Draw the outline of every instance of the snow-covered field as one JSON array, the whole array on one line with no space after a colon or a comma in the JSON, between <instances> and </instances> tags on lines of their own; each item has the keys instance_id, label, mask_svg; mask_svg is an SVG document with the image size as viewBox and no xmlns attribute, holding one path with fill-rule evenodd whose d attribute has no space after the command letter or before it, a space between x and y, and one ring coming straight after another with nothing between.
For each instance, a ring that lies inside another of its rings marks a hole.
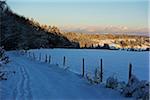
<instances>
[{"instance_id":1,"label":"snow-covered field","mask_svg":"<svg viewBox=\"0 0 150 100\"><path fill-rule=\"evenodd\" d=\"M50 54L51 56L51 64L57 64L61 67L63 67L63 58L65 55L66 59L66 66L70 67L69 68L69 70L73 71L73 72L81 74L82 70L82 61L83 57L85 60L85 64L86 72L94 73L95 68L100 66L100 60L102 57L103 61L104 77L104 81L105 81L107 80L105 79L114 74L118 77L119 81L127 81L128 79L128 67L129 63L132 63L133 67L133 74L134 74L141 80L149 80L149 66L150 68L149 61L149 56L150 56L149 52L142 52L124 51L120 51L106 50L102 50L84 49L38 49L34 50L30 50L29 52L33 53L33 51L35 55L37 60L39 59L39 56L41 52L42 59L44 62L46 53L48 57Z\"/></svg>"},{"instance_id":2,"label":"snow-covered field","mask_svg":"<svg viewBox=\"0 0 150 100\"><path fill-rule=\"evenodd\" d=\"M82 70L82 58L86 59L85 60L85 64L86 72L90 72L93 73L96 67L99 67L99 62L101 58L103 59L104 81L110 76L115 73L119 80L120 81L127 81L128 75L128 65L130 61L133 65L133 73L141 80L149 80L148 73L149 75L149 52L134 52L120 51L98 50L76 49L38 49L34 50L29 50L25 55L21 55L18 51L13 51L7 52L10 61L8 64L0 66L0 71L4 71L8 73L6 75L8 80L0 80L0 100L45 100L49 99L56 100L98 100L100 99L105 100L112 99L117 100L132 99L134 98L126 98L120 94L118 90L106 88L105 86L105 82L97 85L91 84L86 79L77 74L81 74ZM64 55L66 58L66 66L69 66L69 70L64 70L63 61ZM45 62L45 55L49 56L51 54L51 64ZM43 59L39 62L39 57L40 53ZM36 60L32 58L34 52ZM28 55L30 51L30 56Z\"/></svg>"},{"instance_id":3,"label":"snow-covered field","mask_svg":"<svg viewBox=\"0 0 150 100\"><path fill-rule=\"evenodd\" d=\"M37 61L31 58L27 58L26 55L21 55L15 52L10 51L12 52L6 52L10 59L10 61L7 65L2 65L0 68L1 71L6 71L8 72L7 76L7 80L1 80L0 83L0 100L100 100L98 99L104 100L108 100L112 99L117 100L122 100L126 99L128 100L133 98L126 98L119 93L119 91L116 91L112 89L106 88L104 84L98 85L92 85L88 83L86 79L78 75L67 70L64 70L55 65ZM42 53L46 50L41 50ZM52 54L59 56L59 54ZM47 54L50 51L48 50ZM15 72L16 73L12 73L10 72ZM53 50L56 51L58 50Z\"/></svg>"}]
</instances>

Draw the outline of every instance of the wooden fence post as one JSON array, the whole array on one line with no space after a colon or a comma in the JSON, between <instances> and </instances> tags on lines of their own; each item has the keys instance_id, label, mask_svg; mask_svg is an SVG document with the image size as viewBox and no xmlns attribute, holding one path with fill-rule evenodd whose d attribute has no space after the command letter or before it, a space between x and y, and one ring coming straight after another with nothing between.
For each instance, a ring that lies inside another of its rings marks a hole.
<instances>
[{"instance_id":1,"label":"wooden fence post","mask_svg":"<svg viewBox=\"0 0 150 100\"><path fill-rule=\"evenodd\" d=\"M33 52L31 52L31 57L33 60Z\"/></svg>"},{"instance_id":2,"label":"wooden fence post","mask_svg":"<svg viewBox=\"0 0 150 100\"><path fill-rule=\"evenodd\" d=\"M35 61L35 55L33 51L33 58Z\"/></svg>"},{"instance_id":3,"label":"wooden fence post","mask_svg":"<svg viewBox=\"0 0 150 100\"><path fill-rule=\"evenodd\" d=\"M47 62L47 53L45 56L45 62Z\"/></svg>"},{"instance_id":4,"label":"wooden fence post","mask_svg":"<svg viewBox=\"0 0 150 100\"><path fill-rule=\"evenodd\" d=\"M41 52L39 55L39 61L41 61Z\"/></svg>"},{"instance_id":5,"label":"wooden fence post","mask_svg":"<svg viewBox=\"0 0 150 100\"><path fill-rule=\"evenodd\" d=\"M29 53L29 57L31 57L30 52L27 53Z\"/></svg>"},{"instance_id":6,"label":"wooden fence post","mask_svg":"<svg viewBox=\"0 0 150 100\"><path fill-rule=\"evenodd\" d=\"M84 57L83 59L82 62L83 60L82 69L82 77L84 77L84 69L85 71L84 66L85 68L84 61Z\"/></svg>"},{"instance_id":7,"label":"wooden fence post","mask_svg":"<svg viewBox=\"0 0 150 100\"><path fill-rule=\"evenodd\" d=\"M129 81L132 75L132 64L130 62L129 66L129 70L128 81Z\"/></svg>"},{"instance_id":8,"label":"wooden fence post","mask_svg":"<svg viewBox=\"0 0 150 100\"><path fill-rule=\"evenodd\" d=\"M51 55L49 55L49 63L51 63Z\"/></svg>"},{"instance_id":9,"label":"wooden fence post","mask_svg":"<svg viewBox=\"0 0 150 100\"><path fill-rule=\"evenodd\" d=\"M101 73L100 71L101 83L103 80L103 63L101 58L100 63L100 67L101 71L100 69Z\"/></svg>"},{"instance_id":10,"label":"wooden fence post","mask_svg":"<svg viewBox=\"0 0 150 100\"><path fill-rule=\"evenodd\" d=\"M63 62L63 66L65 66L66 62L66 57L64 55Z\"/></svg>"}]
</instances>

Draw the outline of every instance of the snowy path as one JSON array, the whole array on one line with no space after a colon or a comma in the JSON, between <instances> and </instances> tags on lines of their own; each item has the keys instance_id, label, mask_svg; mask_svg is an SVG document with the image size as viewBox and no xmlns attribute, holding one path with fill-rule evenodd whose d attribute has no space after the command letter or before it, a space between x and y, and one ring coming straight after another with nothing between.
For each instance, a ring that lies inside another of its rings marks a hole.
<instances>
[{"instance_id":1,"label":"snowy path","mask_svg":"<svg viewBox=\"0 0 150 100\"><path fill-rule=\"evenodd\" d=\"M66 99L64 100L73 100L82 99L87 100L104 99L102 100L111 99L125 99L120 94L120 93L110 89L108 89L101 85L92 85L88 84L86 80L80 76L69 71L61 69L57 66L44 63L32 60L28 58L20 56L14 53L9 52L9 55L12 60L9 64L9 66L14 66L9 69L12 69L16 71L16 75L14 77L10 77L7 81L0 83L3 86L0 88L6 88L1 91L4 94L0 97L3 99L13 98L13 100L41 100L45 99L60 100ZM5 94L7 90L10 93ZM10 94L10 96L7 95Z\"/></svg>"},{"instance_id":2,"label":"snowy path","mask_svg":"<svg viewBox=\"0 0 150 100\"><path fill-rule=\"evenodd\" d=\"M29 82L29 76L24 67L23 66L24 65L19 65L17 66L21 66L23 67L19 67L20 69L20 73L21 73L19 82L17 83L16 87L13 91L14 95L14 100L28 99L28 98L32 99L32 96L30 88L30 82L29 84L30 80Z\"/></svg>"}]
</instances>

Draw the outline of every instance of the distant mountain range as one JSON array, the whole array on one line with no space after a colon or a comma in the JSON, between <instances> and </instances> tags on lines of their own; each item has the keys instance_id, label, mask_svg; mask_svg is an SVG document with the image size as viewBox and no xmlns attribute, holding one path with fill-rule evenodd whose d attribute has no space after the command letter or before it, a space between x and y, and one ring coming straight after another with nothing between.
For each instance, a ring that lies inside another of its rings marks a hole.
<instances>
[{"instance_id":1,"label":"distant mountain range","mask_svg":"<svg viewBox=\"0 0 150 100\"><path fill-rule=\"evenodd\" d=\"M67 32L75 32L82 33L97 34L120 34L135 35L148 36L150 35L149 32L148 28L144 27L146 28L130 28L126 26L115 26L111 25L103 26L96 26L88 25L90 26L84 25L86 26L82 26L68 25L70 26L66 26L60 27L61 30Z\"/></svg>"}]
</instances>

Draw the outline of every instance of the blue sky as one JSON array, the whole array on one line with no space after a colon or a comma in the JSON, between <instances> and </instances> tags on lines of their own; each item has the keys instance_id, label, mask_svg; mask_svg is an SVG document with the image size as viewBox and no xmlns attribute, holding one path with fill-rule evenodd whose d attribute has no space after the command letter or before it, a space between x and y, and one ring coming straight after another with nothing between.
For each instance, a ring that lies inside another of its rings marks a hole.
<instances>
[{"instance_id":1,"label":"blue sky","mask_svg":"<svg viewBox=\"0 0 150 100\"><path fill-rule=\"evenodd\" d=\"M12 10L21 15L23 15L27 17L36 19L38 21L43 24L53 25L60 26L66 26L70 25L77 26L105 26L109 25L118 26L124 26L132 28L139 27L144 28L148 26L148 1L144 0L7 0L7 2Z\"/></svg>"}]
</instances>

